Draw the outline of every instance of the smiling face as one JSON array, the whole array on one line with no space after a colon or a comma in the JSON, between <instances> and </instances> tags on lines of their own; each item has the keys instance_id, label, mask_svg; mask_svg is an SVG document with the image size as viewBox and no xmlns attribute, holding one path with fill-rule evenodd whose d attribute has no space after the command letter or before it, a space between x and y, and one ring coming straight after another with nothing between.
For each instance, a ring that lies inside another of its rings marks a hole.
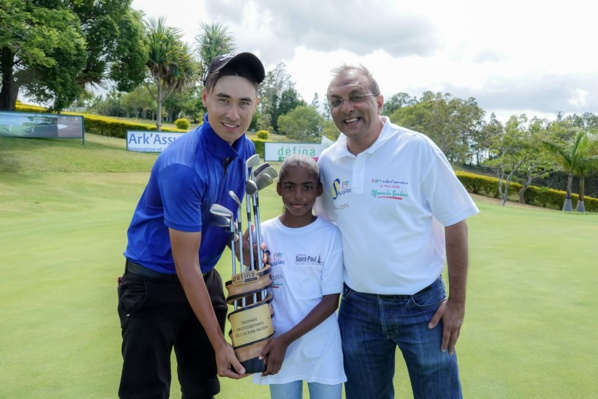
<instances>
[{"instance_id":1,"label":"smiling face","mask_svg":"<svg viewBox=\"0 0 598 399\"><path fill-rule=\"evenodd\" d=\"M327 94L331 109L331 115L338 129L347 136L347 144L350 152L357 154L370 147L375 141L381 132L383 124L380 114L383 104L383 96L378 93L371 93L371 85L366 76L357 69L347 69L336 76L329 85ZM340 103L336 108L333 107Z\"/></svg>"},{"instance_id":2,"label":"smiling face","mask_svg":"<svg viewBox=\"0 0 598 399\"><path fill-rule=\"evenodd\" d=\"M202 93L202 101L208 112L208 121L215 132L224 140L231 144L233 143L246 132L250 124L258 103L257 95L257 91L254 83L245 78L238 76L223 76L216 83L211 91L204 90Z\"/></svg>"},{"instance_id":3,"label":"smiling face","mask_svg":"<svg viewBox=\"0 0 598 399\"><path fill-rule=\"evenodd\" d=\"M277 184L277 193L281 196L285 208L285 212L281 219L284 225L288 227L301 227L310 224L315 218L312 214L312 209L317 197L321 195L323 190L321 183L311 170L307 166L299 165L286 168L284 174L279 176L279 181Z\"/></svg>"}]
</instances>

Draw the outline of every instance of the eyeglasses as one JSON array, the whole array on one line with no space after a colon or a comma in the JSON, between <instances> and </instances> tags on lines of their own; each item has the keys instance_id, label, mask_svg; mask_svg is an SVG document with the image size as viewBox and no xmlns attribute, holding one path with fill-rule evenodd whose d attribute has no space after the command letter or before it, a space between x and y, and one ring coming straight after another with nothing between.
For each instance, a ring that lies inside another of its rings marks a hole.
<instances>
[{"instance_id":1,"label":"eyeglasses","mask_svg":"<svg viewBox=\"0 0 598 399\"><path fill-rule=\"evenodd\" d=\"M364 99L369 96L378 96L377 94L369 93L353 92L355 93L350 94L347 99L350 104L359 104L366 100ZM345 99L341 97L333 97L329 99L329 104L331 109L335 109L341 107L344 103Z\"/></svg>"}]
</instances>

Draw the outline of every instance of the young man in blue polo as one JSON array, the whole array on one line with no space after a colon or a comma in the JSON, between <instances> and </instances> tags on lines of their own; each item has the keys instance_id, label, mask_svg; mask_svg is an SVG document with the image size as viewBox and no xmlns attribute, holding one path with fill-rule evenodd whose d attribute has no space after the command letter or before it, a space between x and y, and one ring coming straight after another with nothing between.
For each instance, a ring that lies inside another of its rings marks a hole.
<instances>
[{"instance_id":1,"label":"young man in blue polo","mask_svg":"<svg viewBox=\"0 0 598 399\"><path fill-rule=\"evenodd\" d=\"M152 169L149 181L135 211L127 233L128 243L125 251L126 269L118 291L118 311L121 323L123 366L119 390L119 398L168 398L170 390L171 372L170 358L173 347L177 356L178 376L184 398L211 398L220 391L218 376L241 378L245 373L232 348L225 340L223 334L227 309L220 276L214 268L228 242L229 233L211 222L210 207L216 203L235 211L237 206L227 193L232 190L242 199L245 188L245 161L255 153L254 145L245 135L257 107L259 85L265 77L264 67L258 58L249 52L216 57L205 74L202 100L207 112L202 125L173 142L157 159Z\"/></svg>"}]
</instances>

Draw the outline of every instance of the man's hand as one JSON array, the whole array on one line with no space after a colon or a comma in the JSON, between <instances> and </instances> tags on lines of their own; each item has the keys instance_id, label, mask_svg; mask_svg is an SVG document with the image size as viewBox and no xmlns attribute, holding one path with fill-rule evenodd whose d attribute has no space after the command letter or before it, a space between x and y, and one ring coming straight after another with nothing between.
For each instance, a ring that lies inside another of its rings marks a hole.
<instances>
[{"instance_id":1,"label":"man's hand","mask_svg":"<svg viewBox=\"0 0 598 399\"><path fill-rule=\"evenodd\" d=\"M226 344L222 349L216 352L216 358L218 373L219 377L226 377L234 379L238 379L243 378L250 374L245 374L246 371L238 360L236 356L233 348L230 344Z\"/></svg>"},{"instance_id":2,"label":"man's hand","mask_svg":"<svg viewBox=\"0 0 598 399\"><path fill-rule=\"evenodd\" d=\"M242 237L235 235L235 240L236 244L241 238L243 241L243 257L245 266L251 266L251 254L253 254L253 258L254 262L253 266L256 268L260 268L260 265L256 263L258 256L258 243L256 243L255 228L252 223L246 230ZM269 264L269 252L265 243L261 242L260 245L263 255L262 260L262 264ZM235 251L237 259L240 259L239 252L239 245L236 245ZM252 234L252 241L250 246L249 234Z\"/></svg>"},{"instance_id":3,"label":"man's hand","mask_svg":"<svg viewBox=\"0 0 598 399\"><path fill-rule=\"evenodd\" d=\"M442 319L443 325L443 334L441 346L441 350L444 352L448 349L450 356L454 353L455 346L460 334L460 330L464 320L465 306L464 304L456 304L452 303L449 296L449 299L443 302L438 309L429 323L427 328L434 329Z\"/></svg>"},{"instance_id":4,"label":"man's hand","mask_svg":"<svg viewBox=\"0 0 598 399\"><path fill-rule=\"evenodd\" d=\"M450 356L454 353L455 346L460 334L460 330L464 320L466 295L466 285L468 265L468 238L466 221L463 220L453 225L445 227L445 233L446 249L449 283L449 293L447 301L443 302L429 323L428 327L433 330L442 319L443 325L443 334L441 346L441 350L444 352L448 349Z\"/></svg>"}]
</instances>

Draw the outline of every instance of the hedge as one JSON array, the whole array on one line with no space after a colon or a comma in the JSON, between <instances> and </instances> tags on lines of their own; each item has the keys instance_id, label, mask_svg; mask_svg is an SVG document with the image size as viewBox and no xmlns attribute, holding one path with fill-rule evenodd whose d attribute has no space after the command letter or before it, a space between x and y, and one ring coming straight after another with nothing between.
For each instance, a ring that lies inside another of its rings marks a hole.
<instances>
[{"instance_id":1,"label":"hedge","mask_svg":"<svg viewBox=\"0 0 598 399\"><path fill-rule=\"evenodd\" d=\"M74 115L83 116L84 120L85 131L91 133L113 137L126 138L126 134L127 130L146 131L156 131L156 124L140 123L122 120L98 115L70 112L62 112L66 115ZM23 112L48 113L49 111L45 108L32 105L16 103L16 111ZM188 130L166 127L162 127L162 131L169 132L185 132Z\"/></svg>"},{"instance_id":2,"label":"hedge","mask_svg":"<svg viewBox=\"0 0 598 399\"><path fill-rule=\"evenodd\" d=\"M560 210L565 202L566 192L545 187L529 186L524 195L525 204ZM498 179L492 177L457 171L456 175L469 192L495 198L499 198L498 185ZM584 203L586 211L591 212L598 212L598 199L584 195ZM523 187L520 183L511 182L509 192L511 196L518 199L518 192ZM572 193L572 202L575 204L578 200L578 194Z\"/></svg>"},{"instance_id":3,"label":"hedge","mask_svg":"<svg viewBox=\"0 0 598 399\"><path fill-rule=\"evenodd\" d=\"M156 131L156 124L140 123L122 120L101 116L88 114L70 113L64 113L69 114L81 115L84 117L85 129L87 132L102 135L114 137L125 138L128 130L141 131ZM162 127L162 131L167 132L186 132L186 130L167 127Z\"/></svg>"},{"instance_id":4,"label":"hedge","mask_svg":"<svg viewBox=\"0 0 598 399\"><path fill-rule=\"evenodd\" d=\"M265 143L268 142L273 142L270 140L265 140L258 138L251 138L255 145L256 153L259 154L262 159L265 159Z\"/></svg>"},{"instance_id":5,"label":"hedge","mask_svg":"<svg viewBox=\"0 0 598 399\"><path fill-rule=\"evenodd\" d=\"M22 104L18 101L15 108L15 110L20 112L41 113L48 113L48 111L46 108L38 106L26 104Z\"/></svg>"}]
</instances>

